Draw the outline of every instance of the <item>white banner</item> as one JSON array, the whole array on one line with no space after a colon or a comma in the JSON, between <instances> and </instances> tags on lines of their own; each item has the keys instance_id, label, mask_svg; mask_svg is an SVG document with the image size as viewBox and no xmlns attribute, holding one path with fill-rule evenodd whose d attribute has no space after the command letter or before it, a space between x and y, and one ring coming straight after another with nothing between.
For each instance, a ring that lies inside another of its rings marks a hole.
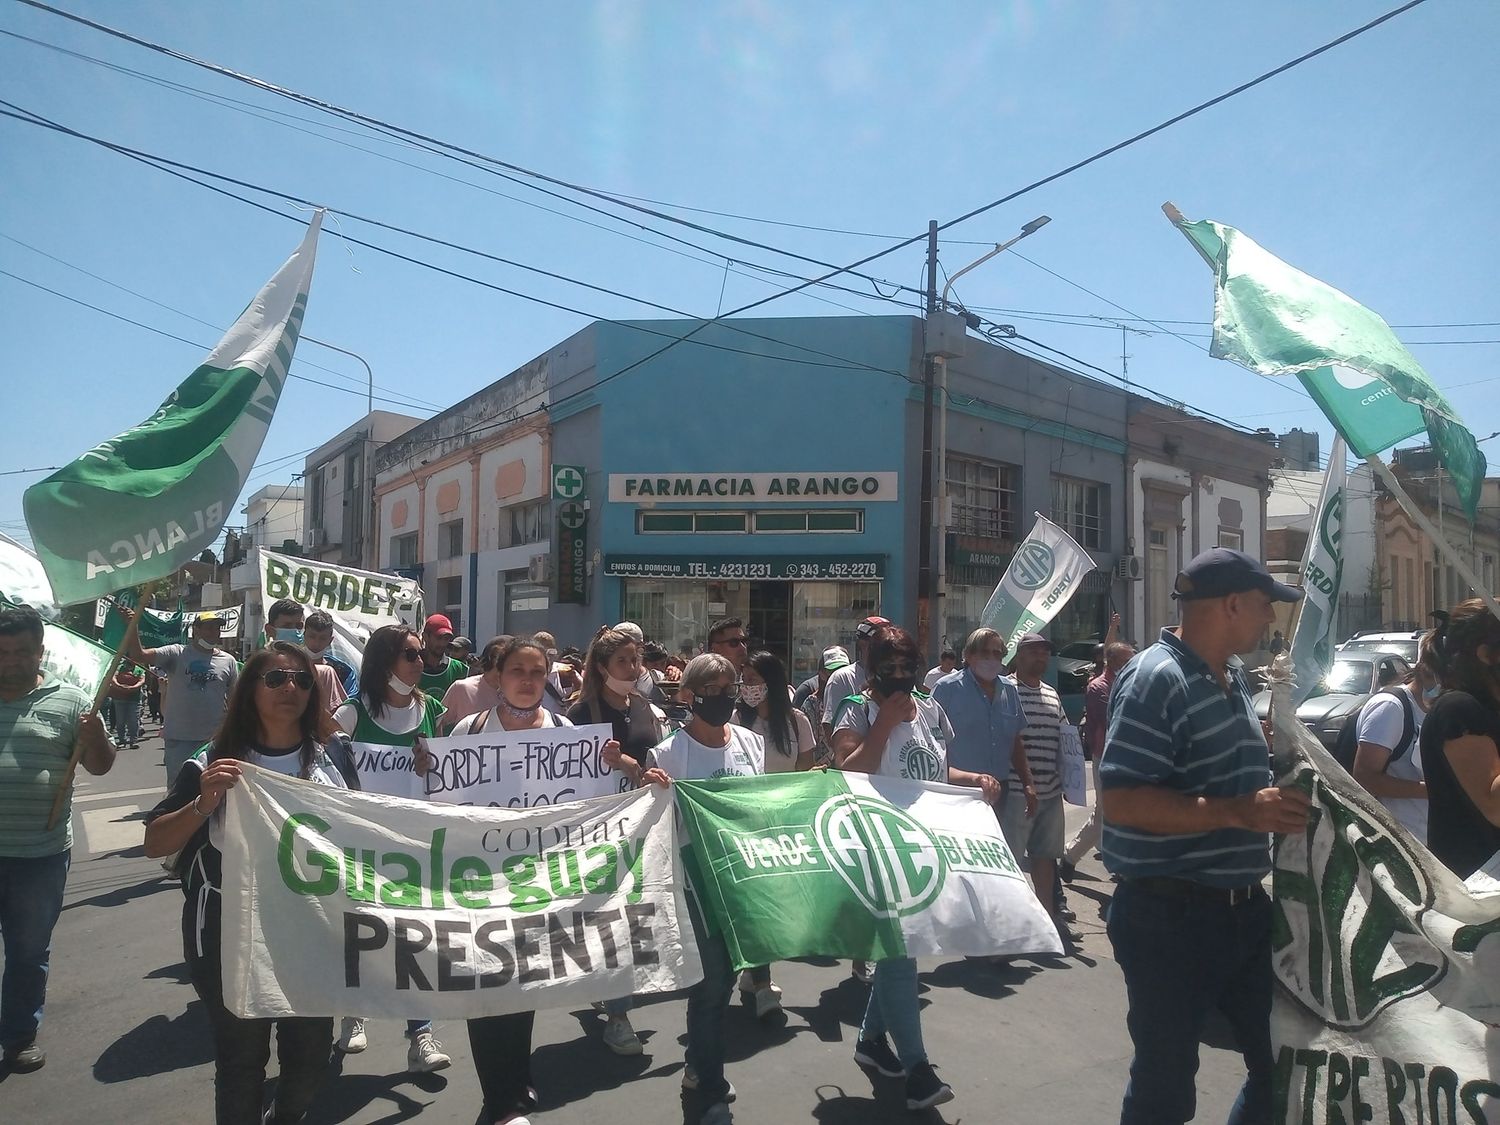
<instances>
[{"instance_id":1,"label":"white banner","mask_svg":"<svg viewBox=\"0 0 1500 1125\"><path fill-rule=\"evenodd\" d=\"M981 624L997 631L1005 639L1008 653L1013 654L1020 635L1039 630L1054 618L1078 590L1082 577L1096 567L1089 554L1060 527L1036 513L1034 527L1017 549L1001 580L981 614Z\"/></svg>"},{"instance_id":2,"label":"white banner","mask_svg":"<svg viewBox=\"0 0 1500 1125\"><path fill-rule=\"evenodd\" d=\"M1346 447L1342 436L1336 436L1329 457L1329 466L1308 534L1302 567L1304 597L1301 603L1289 653L1296 679L1291 698L1294 707L1309 697L1327 676L1332 667L1337 636L1337 610L1342 584L1343 557L1342 546L1344 514L1346 509Z\"/></svg>"},{"instance_id":3,"label":"white banner","mask_svg":"<svg viewBox=\"0 0 1500 1125\"><path fill-rule=\"evenodd\" d=\"M373 1018L457 1019L537 1008L587 1006L591 1001L684 988L702 979L702 970L686 910L670 792L653 787L623 795L529 811L449 807L332 789L246 765L244 781L229 791L224 822L213 827L223 856L223 980L225 1005L241 1018L359 1014Z\"/></svg>"},{"instance_id":4,"label":"white banner","mask_svg":"<svg viewBox=\"0 0 1500 1125\"><path fill-rule=\"evenodd\" d=\"M327 563L281 555L259 547L258 552L263 612L277 599L290 598L311 609L323 610L345 624L348 631L358 638L360 648L371 632L385 625L400 623L419 629L424 618L421 588L414 579L335 566Z\"/></svg>"},{"instance_id":5,"label":"white banner","mask_svg":"<svg viewBox=\"0 0 1500 1125\"><path fill-rule=\"evenodd\" d=\"M428 748L436 757L436 763L419 782L427 799L446 803L515 809L551 805L628 792L632 785L624 773L609 769L602 761L602 746L613 737L610 724L575 727L553 727L524 731L487 730L477 734L428 740Z\"/></svg>"},{"instance_id":6,"label":"white banner","mask_svg":"<svg viewBox=\"0 0 1500 1125\"><path fill-rule=\"evenodd\" d=\"M1277 685L1272 696L1278 766L1285 770L1281 784L1296 783L1313 794L1313 815L1304 834L1276 837L1273 865L1275 990L1271 1029L1276 1063L1274 1121L1288 1125L1322 1125L1339 1120L1387 1125L1500 1121L1500 891L1483 892L1466 886L1342 770L1295 715L1287 686Z\"/></svg>"}]
</instances>

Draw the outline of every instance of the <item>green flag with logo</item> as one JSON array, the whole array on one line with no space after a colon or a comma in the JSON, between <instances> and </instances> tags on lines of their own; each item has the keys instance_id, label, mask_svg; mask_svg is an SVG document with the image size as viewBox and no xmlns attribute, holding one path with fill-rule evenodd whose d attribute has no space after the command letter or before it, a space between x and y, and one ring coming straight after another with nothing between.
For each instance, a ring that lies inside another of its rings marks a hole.
<instances>
[{"instance_id":1,"label":"green flag with logo","mask_svg":"<svg viewBox=\"0 0 1500 1125\"><path fill-rule=\"evenodd\" d=\"M302 327L322 212L315 216L300 247L255 297L216 348L145 421L92 448L24 493L24 513L35 547L59 604L75 604L171 574L213 544L242 488L272 421Z\"/></svg>"},{"instance_id":2,"label":"green flag with logo","mask_svg":"<svg viewBox=\"0 0 1500 1125\"><path fill-rule=\"evenodd\" d=\"M1295 374L1358 456L1370 457L1423 430L1449 473L1460 501L1472 521L1475 517L1487 464L1473 437L1426 371L1379 315L1335 288L1283 262L1233 227L1207 220L1187 221L1168 203L1163 210L1216 273L1212 354L1265 375Z\"/></svg>"},{"instance_id":3,"label":"green flag with logo","mask_svg":"<svg viewBox=\"0 0 1500 1125\"><path fill-rule=\"evenodd\" d=\"M187 616L182 599L179 600L176 612L167 613L149 608L140 609L139 639L142 648L153 649L184 642L186 638ZM100 641L112 650L119 647L127 628L124 618L112 606L106 615ZM114 600L133 609L138 607L134 593L126 593Z\"/></svg>"},{"instance_id":4,"label":"green flag with logo","mask_svg":"<svg viewBox=\"0 0 1500 1125\"><path fill-rule=\"evenodd\" d=\"M899 956L1061 953L1059 936L1029 887L1001 833L995 815L973 789L831 770L674 783L678 807L692 843L691 879L712 928L722 934L737 969L808 955L876 960Z\"/></svg>"}]
</instances>

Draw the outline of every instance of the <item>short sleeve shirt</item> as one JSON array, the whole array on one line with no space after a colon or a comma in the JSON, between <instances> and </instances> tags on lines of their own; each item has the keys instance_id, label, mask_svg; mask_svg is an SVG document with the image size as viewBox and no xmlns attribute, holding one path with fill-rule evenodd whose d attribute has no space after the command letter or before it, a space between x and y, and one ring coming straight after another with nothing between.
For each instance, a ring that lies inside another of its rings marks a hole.
<instances>
[{"instance_id":1,"label":"short sleeve shirt","mask_svg":"<svg viewBox=\"0 0 1500 1125\"><path fill-rule=\"evenodd\" d=\"M449 657L445 666L435 673L429 673L424 666L419 686L423 693L437 700L442 700L450 686L457 681L466 678L468 673L467 665L463 661Z\"/></svg>"},{"instance_id":2,"label":"short sleeve shirt","mask_svg":"<svg viewBox=\"0 0 1500 1125\"><path fill-rule=\"evenodd\" d=\"M913 720L897 724L891 731L876 775L914 780L948 782L948 746L953 738L953 729L942 708L928 696L917 694L913 698L918 712ZM878 709L873 699L865 693L844 709L835 730L851 729L863 738L868 732Z\"/></svg>"},{"instance_id":3,"label":"short sleeve shirt","mask_svg":"<svg viewBox=\"0 0 1500 1125\"><path fill-rule=\"evenodd\" d=\"M866 671L859 663L853 663L833 672L830 676L823 693L822 723L836 729L846 700L864 689L868 676Z\"/></svg>"},{"instance_id":4,"label":"short sleeve shirt","mask_svg":"<svg viewBox=\"0 0 1500 1125\"><path fill-rule=\"evenodd\" d=\"M165 697L163 720L163 738L176 741L191 740L205 742L213 737L223 717L228 696L238 676L239 666L232 656L220 650L206 652L196 645L167 645L156 650L155 668L158 674L170 678L171 686Z\"/></svg>"},{"instance_id":5,"label":"short sleeve shirt","mask_svg":"<svg viewBox=\"0 0 1500 1125\"><path fill-rule=\"evenodd\" d=\"M650 764L660 767L674 780L702 780L730 776L756 776L765 773L765 747L760 736L742 727L732 724L727 727L729 738L724 747L709 747L692 738L686 730L680 730L654 748L650 754Z\"/></svg>"},{"instance_id":6,"label":"short sleeve shirt","mask_svg":"<svg viewBox=\"0 0 1500 1125\"><path fill-rule=\"evenodd\" d=\"M1116 677L1109 709L1109 724L1098 776L1102 790L1153 785L1189 796L1240 797L1271 785L1270 754L1239 660L1231 660L1228 691L1207 664L1170 630L1163 630L1160 641L1136 656ZM1119 827L1105 820L1101 848L1107 870L1122 877L1173 876L1220 887L1241 887L1261 879L1270 871L1269 835L1230 827L1203 833L1169 834Z\"/></svg>"},{"instance_id":7,"label":"short sleeve shirt","mask_svg":"<svg viewBox=\"0 0 1500 1125\"><path fill-rule=\"evenodd\" d=\"M816 744L809 719L800 709L792 708L789 712L792 728L788 733L787 746L789 753L783 754L776 746L769 733L769 723L757 714L748 728L761 737L764 743L765 773L792 772L796 770L797 760L800 754L814 751Z\"/></svg>"},{"instance_id":8,"label":"short sleeve shirt","mask_svg":"<svg viewBox=\"0 0 1500 1125\"><path fill-rule=\"evenodd\" d=\"M967 771L990 774L998 779L1010 774L1015 737L1025 729L1027 721L1015 683L1003 676L995 680L993 698L986 694L974 673L967 668L944 675L931 694L949 721L954 733L948 748L948 765Z\"/></svg>"},{"instance_id":9,"label":"short sleeve shirt","mask_svg":"<svg viewBox=\"0 0 1500 1125\"><path fill-rule=\"evenodd\" d=\"M55 828L46 827L55 793L70 760L81 715L90 707L91 700L81 691L46 672L40 686L13 702L0 701L0 857L35 858L58 854L71 848L71 788Z\"/></svg>"},{"instance_id":10,"label":"short sleeve shirt","mask_svg":"<svg viewBox=\"0 0 1500 1125\"><path fill-rule=\"evenodd\" d=\"M451 684L441 699L445 712L445 720L452 725L473 714L493 709L500 701L500 692L485 680L482 675L460 679Z\"/></svg>"},{"instance_id":11,"label":"short sleeve shirt","mask_svg":"<svg viewBox=\"0 0 1500 1125\"><path fill-rule=\"evenodd\" d=\"M1043 800L1060 795L1062 788L1059 765L1060 749L1060 728L1066 720L1059 696L1052 686L1042 683L1033 688L1016 680L1016 688L1026 720L1026 726L1021 735L1029 768L1038 799ZM1014 786L1019 784L1020 777L1012 769L1008 781Z\"/></svg>"},{"instance_id":12,"label":"short sleeve shirt","mask_svg":"<svg viewBox=\"0 0 1500 1125\"><path fill-rule=\"evenodd\" d=\"M1427 842L1430 852L1463 880L1486 863L1500 848L1500 828L1489 822L1460 785L1447 755L1447 743L1467 735L1487 737L1500 747L1500 718L1493 705L1487 706L1468 693L1455 691L1442 694L1427 714L1423 725L1420 745L1428 789L1430 810Z\"/></svg>"},{"instance_id":13,"label":"short sleeve shirt","mask_svg":"<svg viewBox=\"0 0 1500 1125\"><path fill-rule=\"evenodd\" d=\"M1402 686L1391 692L1381 692L1372 696L1359 711L1356 742L1367 742L1393 752L1385 771L1388 776L1403 780L1423 780L1420 735L1425 716L1408 686ZM1428 833L1429 801L1421 798L1382 798L1377 798L1417 838L1425 843ZM1407 713L1411 714L1414 734L1411 746L1402 746Z\"/></svg>"}]
</instances>

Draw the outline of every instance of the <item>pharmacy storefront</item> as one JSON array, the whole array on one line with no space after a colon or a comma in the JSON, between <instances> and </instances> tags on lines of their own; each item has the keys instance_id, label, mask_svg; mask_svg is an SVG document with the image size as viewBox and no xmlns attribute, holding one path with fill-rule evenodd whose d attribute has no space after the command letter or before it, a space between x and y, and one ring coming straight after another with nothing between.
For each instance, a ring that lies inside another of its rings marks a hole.
<instances>
[{"instance_id":1,"label":"pharmacy storefront","mask_svg":"<svg viewBox=\"0 0 1500 1125\"><path fill-rule=\"evenodd\" d=\"M852 643L856 623L872 614L898 612L899 582L887 580L899 574L902 538L897 472L862 472L677 474L610 474L606 547L601 576L617 593L621 618L634 621L671 651L694 652L705 642L709 625L724 617L739 617L754 642L783 658L794 682L813 673L824 647Z\"/></svg>"}]
</instances>

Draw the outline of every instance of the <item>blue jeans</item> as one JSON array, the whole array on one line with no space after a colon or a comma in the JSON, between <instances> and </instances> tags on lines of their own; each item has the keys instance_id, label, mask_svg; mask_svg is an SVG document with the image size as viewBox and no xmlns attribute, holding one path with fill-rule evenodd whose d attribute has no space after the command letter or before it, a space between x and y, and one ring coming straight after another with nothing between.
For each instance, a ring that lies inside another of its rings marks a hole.
<instances>
[{"instance_id":1,"label":"blue jeans","mask_svg":"<svg viewBox=\"0 0 1500 1125\"><path fill-rule=\"evenodd\" d=\"M49 856L32 858L0 857L0 935L3 939L4 957L3 979L0 983L0 1044L9 1049L23 1047L34 1041L41 1023L49 971L51 937L62 906L65 883L70 864L70 852L66 851Z\"/></svg>"},{"instance_id":2,"label":"blue jeans","mask_svg":"<svg viewBox=\"0 0 1500 1125\"><path fill-rule=\"evenodd\" d=\"M168 787L169 791L184 764L204 746L206 740L190 739L164 739L164 762Z\"/></svg>"},{"instance_id":3,"label":"blue jeans","mask_svg":"<svg viewBox=\"0 0 1500 1125\"><path fill-rule=\"evenodd\" d=\"M1135 1050L1121 1116L1121 1125L1178 1125L1194 1118L1200 1039L1210 1012L1216 1008L1227 1018L1247 1066L1248 1076L1229 1118L1230 1125L1269 1125L1273 1066L1269 1025L1273 985L1270 932L1272 912L1270 899L1257 889L1248 901L1237 904L1159 894L1125 879L1116 889L1106 927L1127 986L1129 1030Z\"/></svg>"},{"instance_id":4,"label":"blue jeans","mask_svg":"<svg viewBox=\"0 0 1500 1125\"><path fill-rule=\"evenodd\" d=\"M889 1031L897 1056L909 1073L916 1064L928 1061L921 1030L916 960L910 958L892 958L876 962L870 997L859 1037L867 1041L879 1039Z\"/></svg>"},{"instance_id":5,"label":"blue jeans","mask_svg":"<svg viewBox=\"0 0 1500 1125\"><path fill-rule=\"evenodd\" d=\"M725 1100L729 1086L723 1070L726 1051L725 1024L733 989L734 975L722 935L709 936L700 918L696 904L689 895L689 914L704 971L704 978L689 990L686 1023L687 1039L685 1063L697 1074L699 1095L710 1105Z\"/></svg>"},{"instance_id":6,"label":"blue jeans","mask_svg":"<svg viewBox=\"0 0 1500 1125\"><path fill-rule=\"evenodd\" d=\"M114 700L114 732L118 743L138 742L140 734L140 702L138 697Z\"/></svg>"}]
</instances>

